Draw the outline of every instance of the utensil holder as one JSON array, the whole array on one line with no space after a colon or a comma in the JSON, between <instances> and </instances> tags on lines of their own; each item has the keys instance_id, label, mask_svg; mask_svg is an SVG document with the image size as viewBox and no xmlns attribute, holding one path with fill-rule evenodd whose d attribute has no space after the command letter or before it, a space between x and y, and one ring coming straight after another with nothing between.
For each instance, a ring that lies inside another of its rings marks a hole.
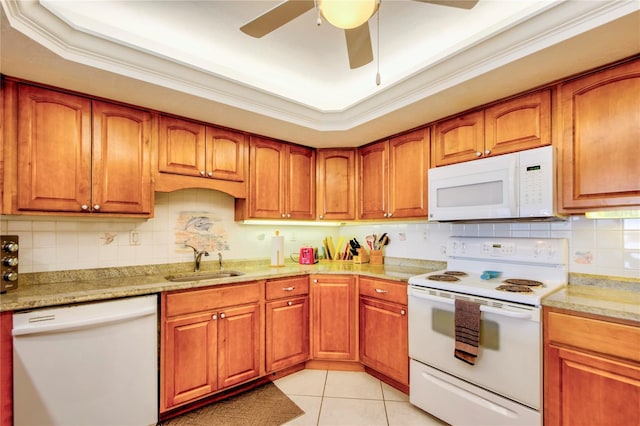
<instances>
[{"instance_id":1,"label":"utensil holder","mask_svg":"<svg viewBox=\"0 0 640 426\"><path fill-rule=\"evenodd\" d=\"M373 265L382 265L384 262L384 257L382 251L383 250L371 250L370 255L370 263Z\"/></svg>"},{"instance_id":2,"label":"utensil holder","mask_svg":"<svg viewBox=\"0 0 640 426\"><path fill-rule=\"evenodd\" d=\"M369 263L370 260L369 255L365 249L363 248L359 248L358 250L357 248L358 255L353 256L353 261L356 265L357 264Z\"/></svg>"}]
</instances>

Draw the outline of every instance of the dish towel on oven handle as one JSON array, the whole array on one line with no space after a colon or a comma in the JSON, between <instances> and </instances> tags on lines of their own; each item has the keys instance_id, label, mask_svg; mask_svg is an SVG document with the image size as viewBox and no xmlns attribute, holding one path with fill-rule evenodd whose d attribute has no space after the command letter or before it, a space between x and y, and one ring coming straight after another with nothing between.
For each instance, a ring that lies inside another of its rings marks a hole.
<instances>
[{"instance_id":1,"label":"dish towel on oven handle","mask_svg":"<svg viewBox=\"0 0 640 426\"><path fill-rule=\"evenodd\" d=\"M455 345L454 356L459 359L471 365L475 365L478 354L478 350L480 333L480 319L481 315L479 303L465 300L455 299L455 312L454 316L455 326Z\"/></svg>"}]
</instances>

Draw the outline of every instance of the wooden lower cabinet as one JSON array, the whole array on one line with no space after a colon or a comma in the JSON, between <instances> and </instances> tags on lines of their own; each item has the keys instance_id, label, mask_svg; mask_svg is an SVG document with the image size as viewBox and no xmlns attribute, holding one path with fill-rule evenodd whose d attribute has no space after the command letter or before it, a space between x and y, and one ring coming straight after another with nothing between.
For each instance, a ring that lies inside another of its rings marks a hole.
<instances>
[{"instance_id":1,"label":"wooden lower cabinet","mask_svg":"<svg viewBox=\"0 0 640 426\"><path fill-rule=\"evenodd\" d=\"M310 352L309 335L309 280L307 276L270 280L266 282L265 337L266 341L265 348L266 372L278 371L301 363L309 359Z\"/></svg>"},{"instance_id":2,"label":"wooden lower cabinet","mask_svg":"<svg viewBox=\"0 0 640 426\"><path fill-rule=\"evenodd\" d=\"M160 411L165 412L180 405L205 397L225 388L259 377L262 371L260 367L261 362L260 327L261 323L260 286L257 282L211 288L163 293L162 297L161 352L161 370Z\"/></svg>"},{"instance_id":3,"label":"wooden lower cabinet","mask_svg":"<svg viewBox=\"0 0 640 426\"><path fill-rule=\"evenodd\" d=\"M588 317L566 311L561 311L545 308L544 315L545 364L544 369L544 424L549 426L558 425L640 425L640 324L624 324L598 318Z\"/></svg>"},{"instance_id":4,"label":"wooden lower cabinet","mask_svg":"<svg viewBox=\"0 0 640 426\"><path fill-rule=\"evenodd\" d=\"M344 361L357 361L357 323L356 319L357 305L357 295L355 277L344 275L310 275L311 285L310 289L311 299L311 354L313 360Z\"/></svg>"},{"instance_id":5,"label":"wooden lower cabinet","mask_svg":"<svg viewBox=\"0 0 640 426\"><path fill-rule=\"evenodd\" d=\"M10 311L0 312L0 426L11 426L13 423L13 351L12 340L13 312Z\"/></svg>"},{"instance_id":6,"label":"wooden lower cabinet","mask_svg":"<svg viewBox=\"0 0 640 426\"><path fill-rule=\"evenodd\" d=\"M359 348L360 362L366 366L404 386L403 390L407 391L409 380L407 299L406 283L402 283L361 277L359 284Z\"/></svg>"}]
</instances>

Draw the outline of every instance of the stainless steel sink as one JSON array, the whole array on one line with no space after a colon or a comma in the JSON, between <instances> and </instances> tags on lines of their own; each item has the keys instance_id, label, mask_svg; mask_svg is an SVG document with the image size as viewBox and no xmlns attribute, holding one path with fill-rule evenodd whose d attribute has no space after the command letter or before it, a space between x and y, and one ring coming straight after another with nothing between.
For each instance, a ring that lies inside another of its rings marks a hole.
<instances>
[{"instance_id":1,"label":"stainless steel sink","mask_svg":"<svg viewBox=\"0 0 640 426\"><path fill-rule=\"evenodd\" d=\"M232 271L225 271L221 272L198 272L179 274L166 276L165 278L170 281L175 282L183 282L205 280L209 280L225 278L244 275L244 272Z\"/></svg>"}]
</instances>

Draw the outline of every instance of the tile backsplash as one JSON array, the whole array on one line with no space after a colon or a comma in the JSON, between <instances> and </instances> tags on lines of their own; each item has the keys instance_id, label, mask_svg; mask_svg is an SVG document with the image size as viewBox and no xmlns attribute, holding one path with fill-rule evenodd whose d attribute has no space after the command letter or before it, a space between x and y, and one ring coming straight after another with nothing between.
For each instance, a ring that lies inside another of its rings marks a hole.
<instances>
[{"instance_id":1,"label":"tile backsplash","mask_svg":"<svg viewBox=\"0 0 640 426\"><path fill-rule=\"evenodd\" d=\"M449 236L544 237L559 237L569 239L569 272L635 278L640 280L640 219L589 220L582 216L573 216L564 222L542 222L479 224L454 224L418 222L345 225L333 228L327 227L246 225L234 222L234 198L220 192L203 190L184 190L171 193L156 193L154 218L147 220L112 220L96 218L39 218L20 216L5 216L0 219L1 234L17 234L20 238L20 272L31 272L169 263L193 260L193 251L184 245L185 241L211 251L214 256L203 258L203 262L217 261L217 251L222 252L224 259L270 259L271 239L277 229L285 238L285 254L297 253L300 246L308 245L319 246L325 236L331 235L336 242L340 235L347 239L356 237L363 243L366 234L387 232L391 241L385 250L385 256L429 260L444 260L443 246Z\"/></svg>"}]
</instances>

